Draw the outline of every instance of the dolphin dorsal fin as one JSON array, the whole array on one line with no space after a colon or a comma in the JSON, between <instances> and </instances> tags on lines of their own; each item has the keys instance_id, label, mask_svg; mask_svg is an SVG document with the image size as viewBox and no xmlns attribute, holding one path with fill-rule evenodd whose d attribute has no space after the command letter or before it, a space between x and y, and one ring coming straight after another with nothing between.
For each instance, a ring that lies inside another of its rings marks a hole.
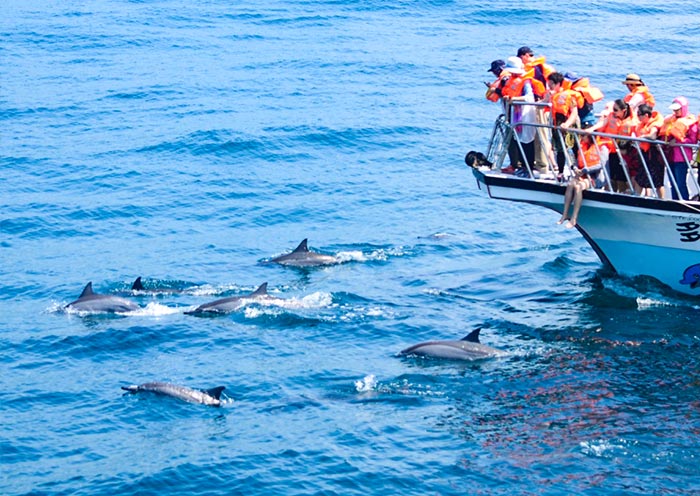
<instances>
[{"instance_id":1,"label":"dolphin dorsal fin","mask_svg":"<svg viewBox=\"0 0 700 496\"><path fill-rule=\"evenodd\" d=\"M131 289L135 291L144 290L144 287L142 283L142 279L140 275L134 282Z\"/></svg>"},{"instance_id":2,"label":"dolphin dorsal fin","mask_svg":"<svg viewBox=\"0 0 700 496\"><path fill-rule=\"evenodd\" d=\"M466 341L476 343L480 343L479 336L479 334L481 330L481 328L477 328L468 334L468 335L461 339L462 341Z\"/></svg>"},{"instance_id":3,"label":"dolphin dorsal fin","mask_svg":"<svg viewBox=\"0 0 700 496\"><path fill-rule=\"evenodd\" d=\"M308 238L305 238L293 251L293 253L298 252L309 252L307 244Z\"/></svg>"},{"instance_id":4,"label":"dolphin dorsal fin","mask_svg":"<svg viewBox=\"0 0 700 496\"><path fill-rule=\"evenodd\" d=\"M265 282L259 286L254 292L249 295L252 297L259 296L263 296L267 295L267 282Z\"/></svg>"},{"instance_id":5,"label":"dolphin dorsal fin","mask_svg":"<svg viewBox=\"0 0 700 496\"><path fill-rule=\"evenodd\" d=\"M220 400L220 398L222 391L226 389L223 385L218 387L213 388L205 390L204 389L204 393L218 400Z\"/></svg>"},{"instance_id":6,"label":"dolphin dorsal fin","mask_svg":"<svg viewBox=\"0 0 700 496\"><path fill-rule=\"evenodd\" d=\"M81 294L79 298L81 298L89 296L94 294L92 287L92 283L88 282Z\"/></svg>"}]
</instances>

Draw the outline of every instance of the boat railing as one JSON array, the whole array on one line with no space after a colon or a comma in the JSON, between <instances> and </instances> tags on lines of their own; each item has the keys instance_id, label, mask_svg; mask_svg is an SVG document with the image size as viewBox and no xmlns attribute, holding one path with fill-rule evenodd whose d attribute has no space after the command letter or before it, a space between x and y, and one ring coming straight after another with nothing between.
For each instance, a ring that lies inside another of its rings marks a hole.
<instances>
[{"instance_id":1,"label":"boat railing","mask_svg":"<svg viewBox=\"0 0 700 496\"><path fill-rule=\"evenodd\" d=\"M490 140L485 162L494 170L513 170L505 166L506 159L510 157L510 165L519 177L526 179L561 181L573 175L581 158L585 167L592 165L585 163L585 154L579 154L582 136L594 136L593 143L604 166L600 170L596 187L607 192L657 198L683 198L668 158L674 148L683 148L682 156L688 171L687 178L691 191L700 194L700 186L695 172L699 155L698 144L691 145L597 132L590 132L583 129L558 127L551 122L551 112L545 113L546 103L511 102L515 106L534 106L537 117L536 122L509 122L510 108L496 120ZM523 129L528 126L535 129L535 146L539 148L534 164L529 161L520 137ZM615 153L625 177L626 187L622 188L621 181L611 181L608 156ZM651 156L658 166L662 163L666 180L672 195L664 194L664 190L659 184L659 178L653 177L650 160ZM556 157L556 148L564 150L565 163L564 178L559 173ZM636 178L644 174L644 187L638 184ZM602 141L608 141L608 146L601 145ZM517 156L518 163L512 163Z\"/></svg>"}]
</instances>

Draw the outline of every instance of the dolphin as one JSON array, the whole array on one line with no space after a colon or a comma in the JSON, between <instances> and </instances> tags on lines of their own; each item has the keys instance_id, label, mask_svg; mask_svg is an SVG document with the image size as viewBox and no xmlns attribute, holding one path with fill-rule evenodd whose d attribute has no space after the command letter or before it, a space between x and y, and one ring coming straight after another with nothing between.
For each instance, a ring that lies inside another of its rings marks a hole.
<instances>
[{"instance_id":1,"label":"dolphin","mask_svg":"<svg viewBox=\"0 0 700 496\"><path fill-rule=\"evenodd\" d=\"M176 398L182 400L193 403L198 403L210 406L221 406L220 396L225 387L221 386L205 390L201 390L164 382L149 382L139 385L123 386L120 388L131 393L150 392Z\"/></svg>"},{"instance_id":2,"label":"dolphin","mask_svg":"<svg viewBox=\"0 0 700 496\"><path fill-rule=\"evenodd\" d=\"M142 283L142 277L140 276L139 275L132 285L132 291L144 291L145 289Z\"/></svg>"},{"instance_id":3,"label":"dolphin","mask_svg":"<svg viewBox=\"0 0 700 496\"><path fill-rule=\"evenodd\" d=\"M193 310L184 312L186 314L191 315L214 314L220 314L233 312L243 306L247 301L280 301L281 299L270 296L267 292L267 281L258 287L255 291L247 295L230 297L217 300L203 304Z\"/></svg>"},{"instance_id":4,"label":"dolphin","mask_svg":"<svg viewBox=\"0 0 700 496\"><path fill-rule=\"evenodd\" d=\"M132 293L145 293L157 295L162 294L176 294L183 293L185 290L174 288L146 288L143 284L141 276L138 276L132 285L131 290Z\"/></svg>"},{"instance_id":5,"label":"dolphin","mask_svg":"<svg viewBox=\"0 0 700 496\"><path fill-rule=\"evenodd\" d=\"M309 251L306 238L291 252L287 254L276 257L270 260L271 263L277 263L284 266L305 267L323 266L326 265L336 264L340 262L338 258L334 256L326 255L320 253Z\"/></svg>"},{"instance_id":6,"label":"dolphin","mask_svg":"<svg viewBox=\"0 0 700 496\"><path fill-rule=\"evenodd\" d=\"M80 312L101 313L123 313L138 310L142 308L135 303L119 296L94 293L91 281L85 287L78 299L68 304L64 308Z\"/></svg>"},{"instance_id":7,"label":"dolphin","mask_svg":"<svg viewBox=\"0 0 700 496\"><path fill-rule=\"evenodd\" d=\"M420 343L400 351L399 356L413 355L436 358L442 358L458 360L476 360L495 357L504 355L505 352L480 343L479 338L479 334L482 328L478 328L460 340L431 341Z\"/></svg>"}]
</instances>

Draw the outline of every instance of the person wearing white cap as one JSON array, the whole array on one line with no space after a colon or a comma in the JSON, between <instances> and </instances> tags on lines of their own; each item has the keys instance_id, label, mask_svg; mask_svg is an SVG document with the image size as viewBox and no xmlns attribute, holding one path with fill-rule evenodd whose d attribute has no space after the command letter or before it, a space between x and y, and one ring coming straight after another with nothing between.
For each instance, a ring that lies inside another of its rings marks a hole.
<instances>
[{"instance_id":1,"label":"person wearing white cap","mask_svg":"<svg viewBox=\"0 0 700 496\"><path fill-rule=\"evenodd\" d=\"M503 100L509 110L509 120L516 132L524 153L520 154L520 148L515 140L511 141L509 148L509 156L512 167L516 168L519 162L523 168L527 170L526 163L531 170L534 166L535 156L534 140L537 127L532 126L536 121L535 107L527 104L535 102L532 79L524 76L525 72L522 61L517 57L509 57L504 68L511 75L502 89ZM518 102L519 104L513 106L511 102Z\"/></svg>"},{"instance_id":2,"label":"person wearing white cap","mask_svg":"<svg viewBox=\"0 0 700 496\"><path fill-rule=\"evenodd\" d=\"M665 118L662 126L658 133L660 139L671 144L684 144L695 145L698 140L698 127L695 116L689 113L688 101L683 95L675 98L669 107L673 113ZM692 148L680 146L667 146L665 151L677 188L672 183L671 187L673 199L678 199L689 200L689 195L687 184L688 163L692 160Z\"/></svg>"}]
</instances>

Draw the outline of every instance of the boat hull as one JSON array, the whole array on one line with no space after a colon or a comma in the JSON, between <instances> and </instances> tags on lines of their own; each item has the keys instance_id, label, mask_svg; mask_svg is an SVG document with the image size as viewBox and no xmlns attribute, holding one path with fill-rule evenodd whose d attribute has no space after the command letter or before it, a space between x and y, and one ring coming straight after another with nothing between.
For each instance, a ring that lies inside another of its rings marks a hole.
<instances>
[{"instance_id":1,"label":"boat hull","mask_svg":"<svg viewBox=\"0 0 700 496\"><path fill-rule=\"evenodd\" d=\"M650 276L677 291L692 295L700 295L700 204L609 193L599 190L586 190L584 194L576 227L596 252L603 263L619 274L630 277ZM491 198L530 203L561 213L563 209L565 186L551 181L515 177L497 172L473 169L477 183Z\"/></svg>"}]
</instances>

